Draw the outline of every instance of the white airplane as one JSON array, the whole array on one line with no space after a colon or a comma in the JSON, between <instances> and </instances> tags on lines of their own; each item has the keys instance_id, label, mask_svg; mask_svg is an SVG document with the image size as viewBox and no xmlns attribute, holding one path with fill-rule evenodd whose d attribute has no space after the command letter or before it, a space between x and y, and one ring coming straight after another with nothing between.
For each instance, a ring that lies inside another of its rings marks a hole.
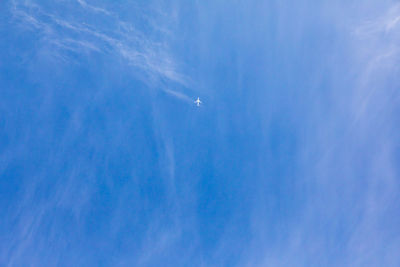
<instances>
[{"instance_id":1,"label":"white airplane","mask_svg":"<svg viewBox=\"0 0 400 267\"><path fill-rule=\"evenodd\" d=\"M193 102L196 103L198 107L199 107L202 102L199 98L199 96L196 101Z\"/></svg>"}]
</instances>

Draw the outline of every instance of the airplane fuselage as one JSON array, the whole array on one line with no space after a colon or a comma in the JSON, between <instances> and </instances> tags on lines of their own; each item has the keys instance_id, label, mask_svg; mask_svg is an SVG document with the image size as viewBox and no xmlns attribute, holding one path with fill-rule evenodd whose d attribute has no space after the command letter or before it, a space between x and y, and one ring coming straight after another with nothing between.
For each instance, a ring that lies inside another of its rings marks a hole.
<instances>
[{"instance_id":1,"label":"airplane fuselage","mask_svg":"<svg viewBox=\"0 0 400 267\"><path fill-rule=\"evenodd\" d=\"M199 96L196 101L193 102L196 103L197 106L199 107L202 102L201 101L199 98Z\"/></svg>"}]
</instances>

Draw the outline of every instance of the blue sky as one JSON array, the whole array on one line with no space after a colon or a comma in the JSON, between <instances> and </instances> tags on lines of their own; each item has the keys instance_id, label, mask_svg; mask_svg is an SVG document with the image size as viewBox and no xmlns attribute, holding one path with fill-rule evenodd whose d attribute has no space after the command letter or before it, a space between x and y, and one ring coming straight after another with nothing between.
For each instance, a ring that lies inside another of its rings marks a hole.
<instances>
[{"instance_id":1,"label":"blue sky","mask_svg":"<svg viewBox=\"0 0 400 267\"><path fill-rule=\"evenodd\" d=\"M0 253L0 266L400 266L400 78L400 5L398 1L383 0L349 1L289 1L257 0L212 1L156 0L144 1L56 0L9 0L0 2ZM199 96L204 104L198 108L193 102Z\"/></svg>"}]
</instances>

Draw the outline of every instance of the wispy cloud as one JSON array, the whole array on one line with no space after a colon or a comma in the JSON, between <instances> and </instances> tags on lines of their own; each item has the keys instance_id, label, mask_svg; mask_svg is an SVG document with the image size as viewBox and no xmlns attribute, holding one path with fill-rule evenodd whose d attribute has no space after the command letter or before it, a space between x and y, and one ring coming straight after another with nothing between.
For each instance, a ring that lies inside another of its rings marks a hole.
<instances>
[{"instance_id":1,"label":"wispy cloud","mask_svg":"<svg viewBox=\"0 0 400 267\"><path fill-rule=\"evenodd\" d=\"M319 81L315 84L307 84L306 92L312 92L313 98L304 97L303 91L299 100L306 110L297 115L291 114L290 118L301 123L293 123L290 128L290 135L295 135L298 154L295 158L294 170L288 178L290 184L281 186L278 191L284 188L284 194L265 192L269 190L260 189L260 198L255 202L252 219L253 243L243 256L241 266L397 266L400 262L400 256L395 251L400 245L399 231L395 226L398 222L398 194L400 187L398 159L399 135L398 119L400 98L399 87L400 9L398 4L389 5L379 13L374 8L379 2L367 1L363 7L347 13L344 6L337 12L319 21L318 30L331 30L330 35L340 46L333 42L325 47L330 53L318 55L323 58L312 66L306 76ZM301 28L283 27L280 32L296 31L306 35L316 25L306 25ZM267 167L259 166L260 171L268 180L271 175ZM266 135L271 131L271 122L266 119L264 126ZM289 199L300 199L295 205L295 210L285 201ZM310 14L320 13L319 6L307 9ZM322 74L317 70L322 67L330 70ZM285 10L274 10L278 18ZM310 41L305 37L298 43ZM327 60L333 53L335 60ZM284 47L276 53L284 53ZM304 54L312 55L311 49ZM285 168L291 163L285 162Z\"/></svg>"},{"instance_id":2,"label":"wispy cloud","mask_svg":"<svg viewBox=\"0 0 400 267\"><path fill-rule=\"evenodd\" d=\"M381 33L388 33L399 28L400 18L400 4L394 4L383 14L381 16L370 19L364 20L361 25L360 25L355 29L355 33L363 36L367 36L371 37L373 35Z\"/></svg>"},{"instance_id":3,"label":"wispy cloud","mask_svg":"<svg viewBox=\"0 0 400 267\"><path fill-rule=\"evenodd\" d=\"M35 1L24 1L14 0L12 3L12 11L15 17L19 19L23 27L32 27L42 33L43 37L42 42L55 44L59 48L51 53L61 53L66 50L77 53L81 52L84 53L89 51L115 54L123 58L129 65L142 71L148 75L147 79L167 79L181 85L187 86L187 78L179 70L179 65L169 51L167 43L163 36L164 32L169 32L166 28L164 31L162 26L158 26L155 33L157 37L153 38L137 29L134 24L119 18L116 14L103 8L93 6L82 0L77 1L81 8L85 9L89 12L94 12L100 21L103 18L107 20L108 25L104 27L85 22L84 18L77 17L67 19L52 9L43 7ZM160 25L156 18L146 18L153 25Z\"/></svg>"},{"instance_id":4,"label":"wispy cloud","mask_svg":"<svg viewBox=\"0 0 400 267\"><path fill-rule=\"evenodd\" d=\"M110 12L103 8L102 8L87 4L87 2L83 0L77 0L77 1L82 7L90 10L94 12L106 14L105 15L111 16L114 15L114 14Z\"/></svg>"},{"instance_id":5,"label":"wispy cloud","mask_svg":"<svg viewBox=\"0 0 400 267\"><path fill-rule=\"evenodd\" d=\"M76 63L76 54L85 57L110 56L123 63L124 67L137 78L159 90L155 85L169 83L159 89L182 101L191 101L184 93L189 80L180 70L180 65L170 51L168 41L172 32L168 27L169 19L168 14L160 19L149 11L145 20L151 28L145 33L132 21L122 19L112 10L94 5L82 0L74 1L58 1L55 8L51 4L32 0L12 0L10 6L10 10L21 30L34 32L39 38L36 44L39 50L56 59L69 63ZM85 138L90 135L85 144L96 151L103 142L96 131L83 133L86 108L94 102L75 99L80 104L69 103L71 110L71 117L58 137L55 145L49 148L41 166L46 166L24 181L20 195L24 196L13 206L14 211L9 213L6 224L13 225L14 235L8 239L9 243L0 245L0 264L11 266L30 261L34 265L45 261L49 264L59 265L65 244L56 233L56 223L48 215L60 210L66 210L77 228L81 227L96 189L98 166L107 166L112 159L112 152L106 151L102 160L95 155L85 155L75 158L73 163L68 164L68 150L76 137ZM167 127L155 119L154 131L158 142L157 159L150 160L159 161L161 174L159 187L166 191L167 206L179 209L175 188L175 160L173 142ZM155 222L148 229L148 233L143 234L148 240L143 241L142 255L135 259L127 257L128 263L137 262L143 265L153 260L151 256L165 253L170 245L180 238L181 229L174 210L170 215L171 225L166 229ZM132 170L127 187L120 190L111 176L103 178L108 190L115 190L117 199L130 199L137 189L136 181L144 182L148 178ZM26 140L20 137L21 150L18 146L11 148L0 155L0 172L3 173L11 164L14 158L24 157L27 148L34 137L34 133L27 134ZM114 148L119 146L117 139L124 139L129 127L126 121L118 123L115 118L106 117L105 123L110 124L106 128L112 132L109 142L117 142ZM125 226L118 223L126 221L126 202L114 208L111 220L115 236ZM51 100L41 103L41 107L48 110L39 110L34 116L41 117L53 112ZM54 254L45 251L47 242L53 240L60 246ZM44 126L45 135L53 136L50 123ZM175 85L182 89L175 91L167 86ZM92 22L85 16L95 16L96 23ZM140 18L140 11L131 10L136 16ZM58 170L62 170L62 175L53 175ZM76 12L71 16L71 10L84 12ZM57 94L49 90L48 95ZM46 226L48 231L43 235ZM74 249L79 250L79 244ZM160 112L154 108L153 112Z\"/></svg>"},{"instance_id":6,"label":"wispy cloud","mask_svg":"<svg viewBox=\"0 0 400 267\"><path fill-rule=\"evenodd\" d=\"M178 98L179 99L189 103L193 103L193 99L189 97L183 93L182 93L178 91L174 91L170 89L164 89L164 93L165 92L169 94Z\"/></svg>"}]
</instances>

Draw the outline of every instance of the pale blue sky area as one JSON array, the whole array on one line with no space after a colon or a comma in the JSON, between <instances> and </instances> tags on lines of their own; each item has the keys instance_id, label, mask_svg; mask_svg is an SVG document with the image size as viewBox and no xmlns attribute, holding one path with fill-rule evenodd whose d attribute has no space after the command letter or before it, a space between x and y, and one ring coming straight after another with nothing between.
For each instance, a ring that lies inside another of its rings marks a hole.
<instances>
[{"instance_id":1,"label":"pale blue sky area","mask_svg":"<svg viewBox=\"0 0 400 267\"><path fill-rule=\"evenodd\" d=\"M0 266L324 266L400 266L400 5L398 1L382 0L348 1L278 0L189 1L185 0L116 1L84 0L5 0L0 5ZM193 100L202 99L202 105L198 108Z\"/></svg>"}]
</instances>

